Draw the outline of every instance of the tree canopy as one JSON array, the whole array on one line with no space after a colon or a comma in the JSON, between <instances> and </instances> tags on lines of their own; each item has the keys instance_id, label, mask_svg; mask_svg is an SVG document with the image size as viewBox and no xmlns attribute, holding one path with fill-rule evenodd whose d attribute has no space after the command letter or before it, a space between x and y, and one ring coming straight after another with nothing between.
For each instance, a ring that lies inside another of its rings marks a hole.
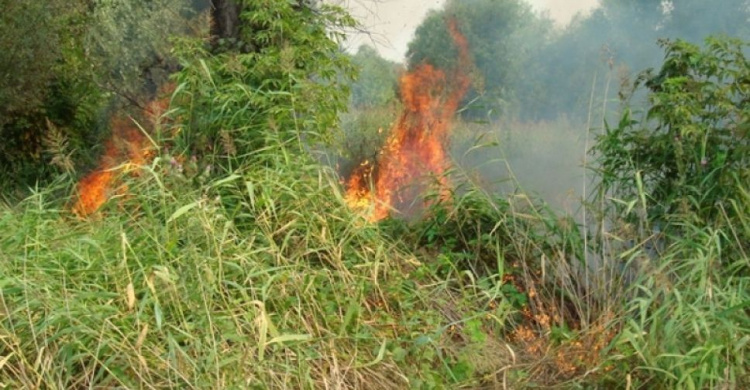
<instances>
[{"instance_id":1,"label":"tree canopy","mask_svg":"<svg viewBox=\"0 0 750 390\"><path fill-rule=\"evenodd\" d=\"M716 4L700 0L630 0L624 1L602 0L597 8L587 15L579 15L564 29L555 28L545 16L533 12L528 3L520 0L449 0L441 11L432 11L418 28L414 40L409 44L408 60L410 67L426 62L441 68L453 67L456 56L444 23L445 18L456 18L469 41L472 56L476 66L474 77L474 91L464 103L473 102L474 109L466 112L485 116L487 112L530 119L547 119L562 115L584 116L588 109L592 85L598 95L607 89L610 94L605 100L615 97L618 79L631 77L637 70L657 66L663 57L657 42L660 38L679 38L699 45L708 35L721 34L746 39L750 36L750 7L745 0L729 0Z\"/></svg>"},{"instance_id":2,"label":"tree canopy","mask_svg":"<svg viewBox=\"0 0 750 390\"><path fill-rule=\"evenodd\" d=\"M371 47L366 45L361 45L356 54L352 56L352 64L358 68L357 80L352 84L351 93L351 103L354 108L364 108L380 106L384 105L392 101L396 98L398 79L399 65L389 61L380 57L376 50Z\"/></svg>"}]
</instances>

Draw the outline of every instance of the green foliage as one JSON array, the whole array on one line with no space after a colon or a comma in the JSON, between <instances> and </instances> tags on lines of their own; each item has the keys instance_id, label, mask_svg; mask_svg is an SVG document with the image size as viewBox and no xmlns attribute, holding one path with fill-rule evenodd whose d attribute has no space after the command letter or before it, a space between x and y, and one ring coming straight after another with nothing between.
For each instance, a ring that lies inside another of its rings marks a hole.
<instances>
[{"instance_id":1,"label":"green foliage","mask_svg":"<svg viewBox=\"0 0 750 390\"><path fill-rule=\"evenodd\" d=\"M477 278L471 281L494 290L494 294L501 295L508 305L520 310L527 307L529 300L527 289L537 287L544 290L550 281L539 277L545 259L554 258L560 268L580 265L585 253L584 240L571 219L558 217L543 204L523 196L506 198L492 195L467 182L461 184L449 199L433 203L425 212L423 218L404 227L389 227L388 231L412 244L415 252L425 252L427 256L434 257L431 266L436 274L445 278ZM559 294L558 287L549 286L550 297ZM554 298L560 302L571 298L558 296ZM564 323L573 317L562 317L558 320ZM507 280L517 280L518 284L509 284ZM537 305L533 310L542 310ZM435 200L428 194L427 199ZM578 286L565 286L572 289ZM580 312L574 316L580 318ZM565 312L566 316L574 314Z\"/></svg>"},{"instance_id":2,"label":"green foliage","mask_svg":"<svg viewBox=\"0 0 750 390\"><path fill-rule=\"evenodd\" d=\"M510 207L506 200L496 199L489 201L478 192L470 192L457 199L455 206L448 208L443 205L433 206L429 217L415 226L419 237L418 241L423 245L447 256L445 266L449 267L445 271L457 271L470 270L478 275L491 275L522 256L513 249L513 233L529 229L523 226L514 226L518 230L510 228L503 222L503 217L509 213Z\"/></svg>"},{"instance_id":3,"label":"green foliage","mask_svg":"<svg viewBox=\"0 0 750 390\"><path fill-rule=\"evenodd\" d=\"M16 2L3 2L3 13L0 17L0 136L4 141L0 145L0 181L3 192L31 187L37 182L47 182L56 174L88 170L98 157L96 152L107 132L108 116L126 100L127 104L146 101L158 83L165 81L171 47L169 36L176 34L185 34L189 15L182 0L138 1L61 1L41 2L24 0Z\"/></svg>"},{"instance_id":4,"label":"green foliage","mask_svg":"<svg viewBox=\"0 0 750 390\"><path fill-rule=\"evenodd\" d=\"M632 374L634 386L652 386L668 388L745 388L748 384L748 291L748 244L750 237L747 215L750 205L746 184L749 180L748 139L748 64L744 54L748 43L728 38L709 38L704 48L682 41L665 41L666 59L660 71L642 73L635 85L647 86L650 106L643 120L638 122L627 108L619 124L607 130L599 139L594 151L598 157L599 189L598 200L607 205L621 235L635 244L622 249L618 257L635 275L626 303L626 317L615 347L623 356L613 375Z\"/></svg>"},{"instance_id":5,"label":"green foliage","mask_svg":"<svg viewBox=\"0 0 750 390\"><path fill-rule=\"evenodd\" d=\"M237 158L243 159L266 147L284 144L291 149L301 151L307 146L331 140L339 120L338 113L347 109L348 91L340 75L351 76L352 68L348 57L339 49L338 41L343 37L338 30L353 25L354 20L336 7L322 5L318 8L298 7L292 2L246 1L246 5L255 11L243 14L244 21L253 28L244 32L243 41L251 42L258 50L244 53L229 51L214 55L207 52L200 41L183 41L177 52L184 69L175 77L178 85L174 99L178 104L173 116L179 118L177 144L180 149L195 154L216 157L223 164Z\"/></svg>"},{"instance_id":6,"label":"green foliage","mask_svg":"<svg viewBox=\"0 0 750 390\"><path fill-rule=\"evenodd\" d=\"M0 4L3 10L0 16L0 74L0 126L4 126L14 113L38 110L44 100L47 85L54 75L55 62L61 57L58 36L60 26L56 24L55 14L63 10L59 4L44 4L38 1L28 0L19 1L3 0Z\"/></svg>"},{"instance_id":7,"label":"green foliage","mask_svg":"<svg viewBox=\"0 0 750 390\"><path fill-rule=\"evenodd\" d=\"M86 69L98 83L121 94L139 96L143 91L144 84L149 81L154 82L165 81L167 75L155 76L150 73L161 67L163 72L167 66L172 48L171 37L185 35L188 31L189 12L187 0L159 0L143 1L121 0L97 0L87 15L86 28L82 38L82 46L86 53ZM148 76L157 80L145 80Z\"/></svg>"},{"instance_id":8,"label":"green foliage","mask_svg":"<svg viewBox=\"0 0 750 390\"><path fill-rule=\"evenodd\" d=\"M133 176L120 175L129 190L86 221L71 215L67 206L74 182L65 176L14 206L0 205L0 285L0 388L39 388L520 388L524 386L670 388L748 388L748 380L748 241L748 69L745 42L714 39L703 49L684 42L667 43L667 60L659 73L643 74L652 106L641 123L630 112L598 141L602 196L587 206L599 226L560 217L520 192L504 199L467 184L470 175L455 169L448 174L457 187L451 196L425 195L433 204L416 223L392 220L372 225L346 208L336 176L314 162L307 150L332 137L339 120L363 132L342 140L353 154L372 155L399 107L381 105L387 89L366 89L379 107L341 115L349 102L344 85L353 68L338 46L339 30L353 21L337 8L300 6L300 2L246 0L242 40L253 49L210 54L201 41L183 39L175 46L182 65L170 112L173 122L154 138L171 146ZM115 2L99 1L87 12L46 14L42 8L25 8L70 28L61 28L48 79L30 81L28 112L14 111L2 134L42 127L43 157L69 172L68 157L96 137L89 132L109 98L95 83L127 90L138 83L135 69L166 48L161 42L135 49L119 75L91 69L85 45L88 20L137 26L131 12L158 31L156 2L143 2L144 15L129 2L123 15ZM562 146L537 134L534 151L544 154ZM532 149L512 138L535 127L520 127L507 132L508 147ZM148 37L152 34L104 28L109 37ZM454 1L448 7L478 20L485 16ZM29 48L43 44L43 30L28 30ZM369 81L390 78L392 74L373 72ZM132 42L124 38L122 46L102 47L116 53ZM498 97L521 100L521 96L500 91ZM26 14L11 6L12 21ZM664 234L651 234L658 223ZM185 152L201 158L180 159Z\"/></svg>"},{"instance_id":9,"label":"green foliage","mask_svg":"<svg viewBox=\"0 0 750 390\"><path fill-rule=\"evenodd\" d=\"M316 388L335 382L346 388L432 388L476 383L476 373L490 374L509 361L494 329L511 310L505 305L489 312L484 291L468 287L459 294L446 286L451 280L435 278L428 264L420 264L400 241L388 238L377 226L365 223L345 206L334 177L303 156L285 156L289 151L280 145L257 152L268 156L249 161L230 174L198 186L183 175L165 154L127 181L130 195L111 201L97 217L82 221L74 218L52 194L56 186L35 194L13 208L0 206L0 230L14 233L0 236L0 311L0 334L12 336L0 338L0 383L12 387L111 387L208 388L245 386ZM277 158L277 164L258 164ZM473 362L482 361L481 371Z\"/></svg>"},{"instance_id":10,"label":"green foliage","mask_svg":"<svg viewBox=\"0 0 750 390\"><path fill-rule=\"evenodd\" d=\"M633 387L686 388L744 388L750 385L748 366L750 347L750 322L747 311L750 300L750 279L746 274L734 272L746 267L748 259L731 260L724 253L725 231L695 225L657 259L641 261L640 277L633 286L635 296L626 303L627 317L615 346L627 359L620 363L615 376L630 373L634 379Z\"/></svg>"},{"instance_id":11,"label":"green foliage","mask_svg":"<svg viewBox=\"0 0 750 390\"><path fill-rule=\"evenodd\" d=\"M467 38L476 68L464 70L473 73L474 87L463 103L472 103L463 112L463 116L474 119L499 118L529 120L554 120L563 115L577 120L585 119L589 112L605 115L607 102L617 99L617 82L628 78L632 72L659 65L662 56L656 41L660 38L679 38L695 43L701 42L710 34L720 34L750 39L750 10L744 0L725 0L719 7L702 0L668 1L649 0L603 1L589 14L576 16L566 28L556 29L544 15L534 14L526 3L518 0L470 0L466 1L448 1L443 10L431 12L418 28L407 57L412 68L426 62L448 70L455 64L456 52L445 25L445 18L455 17ZM605 95L591 111L589 106L592 87L597 96Z\"/></svg>"},{"instance_id":12,"label":"green foliage","mask_svg":"<svg viewBox=\"0 0 750 390\"><path fill-rule=\"evenodd\" d=\"M465 98L465 102L473 101L474 115L485 119L490 112L493 116L509 112L514 101L515 87L519 81L525 79L524 72L528 71L527 67L536 65L530 61L528 46L532 48L543 42L550 29L551 25L549 21L536 17L528 4L518 0L472 0L468 1L448 1L444 10L431 12L417 30L414 39L409 45L409 66L413 68L423 63L428 63L440 69L450 70L456 68L457 51L448 31L446 18L455 18L461 31L467 38L471 55L476 69L463 69L461 71L474 75L474 91Z\"/></svg>"},{"instance_id":13,"label":"green foliage","mask_svg":"<svg viewBox=\"0 0 750 390\"><path fill-rule=\"evenodd\" d=\"M73 161L79 166L89 164L94 157L89 150L101 140L98 135L100 114L106 103L102 93L85 74L85 53L80 47L81 30L85 24L85 8L81 2L53 2L43 5L38 2L21 1L8 4L2 16L0 46L0 71L3 75L0 87L0 135L4 141L0 144L0 182L5 193L32 185L38 181L46 182L53 174L73 171Z\"/></svg>"},{"instance_id":14,"label":"green foliage","mask_svg":"<svg viewBox=\"0 0 750 390\"><path fill-rule=\"evenodd\" d=\"M610 129L601 138L595 150L601 157L602 190L626 200L637 200L642 217L648 216L649 227L661 227L670 233L681 231L680 225L685 223L721 229L734 225L747 211L747 184L750 180L750 112L748 108L750 67L743 53L748 44L737 40L725 39L708 39L704 49L683 41L665 42L666 60L658 74L644 73L638 81L644 81L650 92L649 99L651 104L644 122L637 122L627 110L618 126Z\"/></svg>"},{"instance_id":15,"label":"green foliage","mask_svg":"<svg viewBox=\"0 0 750 390\"><path fill-rule=\"evenodd\" d=\"M657 36L665 38L679 38L698 44L710 35L720 34L741 37L746 39L750 37L750 30L747 24L747 19L750 13L745 0L725 0L717 7L700 0L687 0L664 2L652 0L603 0L602 7L615 29L622 31L636 27L641 31L635 31L621 38L629 43L630 48L636 49L643 44L635 40L640 36L648 39L653 42Z\"/></svg>"},{"instance_id":16,"label":"green foliage","mask_svg":"<svg viewBox=\"0 0 750 390\"><path fill-rule=\"evenodd\" d=\"M634 73L647 68L659 66L663 57L657 41L664 38L685 40L698 45L708 36L718 34L750 39L750 29L747 21L750 16L750 11L745 0L725 0L720 6L701 0L664 1L652 0L605 0L587 16L579 15L560 33L555 35L546 45L542 45L534 55L541 65L534 73L528 86L542 86L542 92L529 95L519 90L523 108L531 108L524 117L553 119L562 114L585 119L589 111L589 102L592 87L599 94L606 94L597 106L616 100L618 89L616 83L626 80ZM607 114L597 107L595 113Z\"/></svg>"},{"instance_id":17,"label":"green foliage","mask_svg":"<svg viewBox=\"0 0 750 390\"><path fill-rule=\"evenodd\" d=\"M351 107L358 109L364 109L382 106L391 103L395 100L398 87L398 65L382 58L378 54L373 48L363 44L352 58L352 64L358 68L357 77L351 88Z\"/></svg>"}]
</instances>

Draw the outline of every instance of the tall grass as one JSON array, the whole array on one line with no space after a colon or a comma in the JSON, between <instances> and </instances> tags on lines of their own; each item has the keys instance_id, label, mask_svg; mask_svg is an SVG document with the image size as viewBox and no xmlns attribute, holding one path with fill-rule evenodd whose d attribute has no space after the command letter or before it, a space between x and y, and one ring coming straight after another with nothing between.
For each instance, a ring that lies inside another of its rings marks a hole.
<instances>
[{"instance_id":1,"label":"tall grass","mask_svg":"<svg viewBox=\"0 0 750 390\"><path fill-rule=\"evenodd\" d=\"M13 208L3 207L0 226L7 234L0 238L0 259L3 271L0 287L0 383L13 388L145 387L208 388L256 387L261 388L395 388L466 383L474 372L488 372L506 363L507 352L475 326L472 337L449 329L477 317L490 316L500 323L511 308L476 304L487 300L482 289L467 286L456 291L447 279L436 279L431 269L396 240L386 237L378 228L351 214L337 192L338 183L312 163L284 171L280 168L245 168L193 190L165 156L128 182L131 195L114 200L95 218L78 220L50 195L54 189L40 191Z\"/></svg>"},{"instance_id":2,"label":"tall grass","mask_svg":"<svg viewBox=\"0 0 750 390\"><path fill-rule=\"evenodd\" d=\"M2 206L0 252L3 272L0 281L0 382L11 388L145 387L378 388L585 386L740 388L747 384L748 294L747 256L723 264L726 238L739 242L747 233L747 220L727 231L685 226L689 236L661 237L661 244L619 225L591 237L588 248L575 221L520 193L501 198L466 180L450 201L435 204L421 221L409 224L393 220L374 226L345 208L334 174L281 148L273 150L279 164L249 164L197 186L164 155L136 176L126 178L130 194L113 199L99 215L83 221L73 217L57 194L71 189L67 180L40 191L16 206ZM586 251L601 257L602 268L583 263Z\"/></svg>"},{"instance_id":3,"label":"tall grass","mask_svg":"<svg viewBox=\"0 0 750 390\"><path fill-rule=\"evenodd\" d=\"M152 163L120 178L128 191L117 191L105 208L85 220L74 216L62 194L69 194L74 184L65 178L14 205L0 205L0 366L0 386L12 388L512 388L535 387L706 388L739 389L750 386L748 351L750 339L747 239L750 229L746 213L750 206L746 184L737 179L711 216L724 218L711 224L696 218L673 219L680 229L656 231L648 209L654 199L636 175L625 193L601 186L582 223L526 192L513 173L530 165L573 165L584 138L547 129L572 128L569 122L515 125L498 152L483 153L466 130L457 135L459 163L448 174L455 188L448 199L428 193L429 206L420 220L408 222L394 218L375 225L346 207L336 173L316 163L304 146L324 138L319 129L337 121L336 102L305 100L310 87L318 97L336 90L335 85L316 85L289 63L294 50L269 55L268 63L247 62L279 82L248 89L246 75L256 73L236 65L231 55L186 64L175 92L174 127L157 133L174 135L175 151L205 154L203 161L183 160L164 151ZM468 168L482 165L482 171L509 178L511 191L499 195ZM361 117L357 126L379 128L391 115L387 109ZM377 152L381 133L361 141L359 156ZM557 191L544 171L538 181Z\"/></svg>"}]
</instances>

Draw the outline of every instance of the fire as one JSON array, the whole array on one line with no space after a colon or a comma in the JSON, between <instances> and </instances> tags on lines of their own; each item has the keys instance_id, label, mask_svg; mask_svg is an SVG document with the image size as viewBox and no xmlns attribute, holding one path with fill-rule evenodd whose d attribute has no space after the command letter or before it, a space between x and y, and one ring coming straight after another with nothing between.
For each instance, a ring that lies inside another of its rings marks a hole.
<instances>
[{"instance_id":1,"label":"fire","mask_svg":"<svg viewBox=\"0 0 750 390\"><path fill-rule=\"evenodd\" d=\"M78 198L76 203L73 207L73 211L80 216L87 216L98 210L112 195L115 184L118 166L137 165L142 165L146 163L147 149L148 144L147 139L131 118L115 117L111 122L113 135L105 144L105 151L100 160L98 168L81 179L77 187Z\"/></svg>"},{"instance_id":2,"label":"fire","mask_svg":"<svg viewBox=\"0 0 750 390\"><path fill-rule=\"evenodd\" d=\"M406 211L413 209L412 203L426 187L419 179L431 174L438 178L440 189L447 190L449 184L444 174L448 167L447 144L451 121L470 85L470 79L466 72L471 66L467 39L460 33L455 19L447 21L449 31L459 53L458 66L447 75L444 71L424 63L400 79L401 98L405 108L382 149L375 164L365 162L353 172L348 181L346 200L350 208L363 210L373 207L368 219L376 221L386 218L392 209Z\"/></svg>"},{"instance_id":3,"label":"fire","mask_svg":"<svg viewBox=\"0 0 750 390\"><path fill-rule=\"evenodd\" d=\"M79 181L77 187L78 198L72 208L73 212L80 216L87 216L93 213L103 206L112 195L124 192L127 187L123 185L117 188L117 171L122 167L127 168L146 164L152 155L153 149L150 141L135 119L130 117L116 116L110 122L112 133L111 138L105 142L105 151L100 160L98 167ZM167 97L150 102L144 109L144 114L150 125L155 127L159 125L159 121L168 106ZM168 85L162 90L162 94L170 92L175 87Z\"/></svg>"}]
</instances>

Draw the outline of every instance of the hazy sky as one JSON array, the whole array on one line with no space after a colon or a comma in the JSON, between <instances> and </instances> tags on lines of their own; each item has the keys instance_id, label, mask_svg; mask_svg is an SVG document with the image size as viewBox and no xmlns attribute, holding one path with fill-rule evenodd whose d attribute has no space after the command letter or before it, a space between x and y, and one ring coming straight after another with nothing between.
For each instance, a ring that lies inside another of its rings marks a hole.
<instances>
[{"instance_id":1,"label":"hazy sky","mask_svg":"<svg viewBox=\"0 0 750 390\"><path fill-rule=\"evenodd\" d=\"M361 44L365 42L375 46L383 57L396 61L402 61L415 30L430 9L439 9L446 0L328 0L334 3L340 4L348 7L353 15L361 20L367 31L372 32L371 36L362 35L352 40L350 46L355 50ZM567 24L576 13L588 11L597 4L599 0L527 0L537 11L548 11L550 16L560 25Z\"/></svg>"}]
</instances>

